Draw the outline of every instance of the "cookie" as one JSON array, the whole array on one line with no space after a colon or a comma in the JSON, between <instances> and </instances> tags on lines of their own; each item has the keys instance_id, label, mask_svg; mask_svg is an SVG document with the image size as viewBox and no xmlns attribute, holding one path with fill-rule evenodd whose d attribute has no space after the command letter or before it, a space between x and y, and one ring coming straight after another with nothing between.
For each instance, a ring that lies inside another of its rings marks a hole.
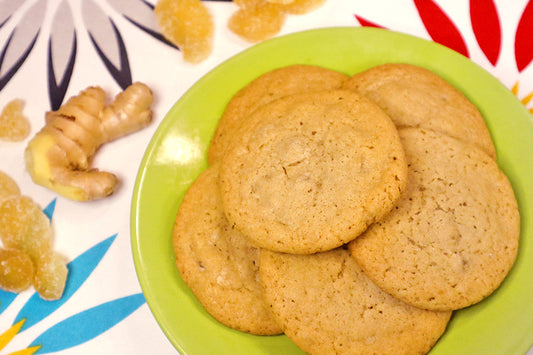
<instances>
[{"instance_id":1,"label":"cookie","mask_svg":"<svg viewBox=\"0 0 533 355\"><path fill-rule=\"evenodd\" d=\"M422 354L428 352L445 330L452 312L438 312L423 310L406 304L384 292L367 278L348 251L342 248L311 255L300 255L277 253L262 250L260 258L260 278L265 298L286 335L300 348L310 354L395 354Z\"/></svg>"},{"instance_id":2,"label":"cookie","mask_svg":"<svg viewBox=\"0 0 533 355\"><path fill-rule=\"evenodd\" d=\"M208 160L210 164L220 160L234 133L243 120L257 108L275 99L292 94L339 88L344 80L348 80L348 76L336 71L313 65L292 65L270 71L260 76L241 89L230 101L220 119L208 150Z\"/></svg>"},{"instance_id":3,"label":"cookie","mask_svg":"<svg viewBox=\"0 0 533 355\"><path fill-rule=\"evenodd\" d=\"M223 158L220 170L220 186L223 206L228 220L257 246L275 251L304 254L332 249L354 239L372 223L389 212L406 184L407 169L403 149L394 125L388 116L368 99L354 92L345 90L329 90L320 92L290 95L274 101L259 108L243 123Z\"/></svg>"},{"instance_id":4,"label":"cookie","mask_svg":"<svg viewBox=\"0 0 533 355\"><path fill-rule=\"evenodd\" d=\"M366 274L382 289L405 302L422 308L434 310L455 310L477 303L492 293L501 283L513 265L517 252L520 230L517 204L511 185L494 160L483 151L472 145L437 132L413 128L399 129L409 166L407 188L391 213L368 229L364 234L349 244L349 249Z\"/></svg>"},{"instance_id":5,"label":"cookie","mask_svg":"<svg viewBox=\"0 0 533 355\"><path fill-rule=\"evenodd\" d=\"M258 266L259 250L251 245L243 235L233 229L227 221L221 208L220 195L218 191L218 165L214 165L202 173L193 183L187 192L178 211L173 231L173 245L176 258L176 264L182 278L207 311L222 324L238 330L260 335L279 334L281 330L264 304L258 277Z\"/></svg>"},{"instance_id":6,"label":"cookie","mask_svg":"<svg viewBox=\"0 0 533 355\"><path fill-rule=\"evenodd\" d=\"M482 116L475 106L458 90L439 76L429 70L413 65L392 63L377 66L355 75L344 83L343 88L355 90L365 95L379 105L391 118L398 127L417 127L431 129L474 144L479 147L492 157L496 156L495 149L488 129Z\"/></svg>"}]
</instances>

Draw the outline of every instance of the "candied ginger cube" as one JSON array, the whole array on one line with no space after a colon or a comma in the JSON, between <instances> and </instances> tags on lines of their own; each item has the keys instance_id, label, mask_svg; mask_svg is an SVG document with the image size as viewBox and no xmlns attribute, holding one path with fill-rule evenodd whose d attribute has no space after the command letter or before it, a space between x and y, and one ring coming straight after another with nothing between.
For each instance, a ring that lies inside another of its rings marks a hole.
<instances>
[{"instance_id":1,"label":"candied ginger cube","mask_svg":"<svg viewBox=\"0 0 533 355\"><path fill-rule=\"evenodd\" d=\"M280 4L264 3L262 5L255 7L243 7L237 10L230 18L228 24L229 29L246 40L252 42L258 42L272 37L280 31L285 21L286 16Z\"/></svg>"},{"instance_id":2,"label":"candied ginger cube","mask_svg":"<svg viewBox=\"0 0 533 355\"><path fill-rule=\"evenodd\" d=\"M233 4L234 3L241 8L256 8L263 5L268 1L266 0L233 0Z\"/></svg>"},{"instance_id":3,"label":"candied ginger cube","mask_svg":"<svg viewBox=\"0 0 533 355\"><path fill-rule=\"evenodd\" d=\"M266 0L267 2L275 4L281 4L286 5L291 3L295 1L293 0Z\"/></svg>"},{"instance_id":4,"label":"candied ginger cube","mask_svg":"<svg viewBox=\"0 0 533 355\"><path fill-rule=\"evenodd\" d=\"M204 3L199 0L159 0L156 5L154 10L159 28L164 37L174 44L183 52L184 60L193 63L197 63L208 57L212 50L214 33L214 23L212 17Z\"/></svg>"},{"instance_id":5,"label":"candied ginger cube","mask_svg":"<svg viewBox=\"0 0 533 355\"><path fill-rule=\"evenodd\" d=\"M0 115L0 138L11 141L20 141L27 137L30 131L30 125L28 120L23 114L22 110L23 102L19 99L14 99L7 104Z\"/></svg>"},{"instance_id":6,"label":"candied ginger cube","mask_svg":"<svg viewBox=\"0 0 533 355\"><path fill-rule=\"evenodd\" d=\"M16 183L0 171L0 239L5 249L0 249L0 289L11 292L20 292L32 285L42 298L46 300L56 300L61 298L65 287L68 270L64 259L51 249L52 233L50 221L38 205L31 198L21 195Z\"/></svg>"},{"instance_id":7,"label":"candied ginger cube","mask_svg":"<svg viewBox=\"0 0 533 355\"><path fill-rule=\"evenodd\" d=\"M68 270L64 258L59 254L49 250L47 253L42 254L36 262L35 267L35 274L33 284L34 287L42 299L47 300L59 300L63 294L68 274Z\"/></svg>"},{"instance_id":8,"label":"candied ginger cube","mask_svg":"<svg viewBox=\"0 0 533 355\"><path fill-rule=\"evenodd\" d=\"M294 14L299 15L304 14L310 12L323 5L326 0L294 0L284 6L284 11L290 14Z\"/></svg>"},{"instance_id":9,"label":"candied ginger cube","mask_svg":"<svg viewBox=\"0 0 533 355\"><path fill-rule=\"evenodd\" d=\"M14 180L9 176L1 171L0 172L0 203L4 200L11 197L20 195L20 190L18 186Z\"/></svg>"},{"instance_id":10,"label":"candied ginger cube","mask_svg":"<svg viewBox=\"0 0 533 355\"><path fill-rule=\"evenodd\" d=\"M49 219L35 202L30 198L26 196L16 196L7 199L0 203L0 237L5 248L16 249L23 251L29 255L35 261L42 253L47 251L51 247L52 231Z\"/></svg>"},{"instance_id":11,"label":"candied ginger cube","mask_svg":"<svg viewBox=\"0 0 533 355\"><path fill-rule=\"evenodd\" d=\"M32 284L34 273L34 266L30 257L25 253L19 250L13 249L0 249L0 289L9 292L19 293L27 289Z\"/></svg>"}]
</instances>

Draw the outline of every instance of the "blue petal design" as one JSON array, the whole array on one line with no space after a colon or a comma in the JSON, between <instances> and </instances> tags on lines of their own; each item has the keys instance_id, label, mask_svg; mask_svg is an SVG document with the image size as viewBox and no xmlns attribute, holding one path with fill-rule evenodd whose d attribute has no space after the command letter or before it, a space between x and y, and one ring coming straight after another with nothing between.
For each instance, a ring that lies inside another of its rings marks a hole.
<instances>
[{"instance_id":1,"label":"blue petal design","mask_svg":"<svg viewBox=\"0 0 533 355\"><path fill-rule=\"evenodd\" d=\"M15 319L14 324L25 318L27 318L20 332L34 325L56 310L68 300L79 288L85 281L96 267L107 251L118 234L115 234L86 251L68 264L68 276L63 295L61 299L54 301L48 301L42 300L38 294L36 293L29 299L20 311Z\"/></svg>"},{"instance_id":2,"label":"blue petal design","mask_svg":"<svg viewBox=\"0 0 533 355\"><path fill-rule=\"evenodd\" d=\"M68 349L88 341L105 332L120 322L136 310L146 302L142 293L138 293L108 302L79 313L64 320L50 328L34 340L28 347L41 346L35 354L44 354Z\"/></svg>"},{"instance_id":3,"label":"blue petal design","mask_svg":"<svg viewBox=\"0 0 533 355\"><path fill-rule=\"evenodd\" d=\"M10 305L17 296L18 294L1 290L0 291L0 314Z\"/></svg>"},{"instance_id":4,"label":"blue petal design","mask_svg":"<svg viewBox=\"0 0 533 355\"><path fill-rule=\"evenodd\" d=\"M53 215L55 210L56 200L58 199L53 199L45 208L43 211L50 221L52 221Z\"/></svg>"}]
</instances>

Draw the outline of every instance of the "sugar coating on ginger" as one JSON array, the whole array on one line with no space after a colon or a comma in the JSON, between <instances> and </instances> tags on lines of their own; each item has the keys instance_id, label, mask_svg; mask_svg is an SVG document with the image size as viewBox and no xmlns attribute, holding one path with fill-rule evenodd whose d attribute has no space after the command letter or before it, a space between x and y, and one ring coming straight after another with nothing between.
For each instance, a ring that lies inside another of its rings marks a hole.
<instances>
[{"instance_id":1,"label":"sugar coating on ginger","mask_svg":"<svg viewBox=\"0 0 533 355\"><path fill-rule=\"evenodd\" d=\"M302 15L307 13L313 11L323 5L327 0L293 0L293 1L285 5L284 10L287 14Z\"/></svg>"},{"instance_id":2,"label":"sugar coating on ginger","mask_svg":"<svg viewBox=\"0 0 533 355\"><path fill-rule=\"evenodd\" d=\"M213 49L214 33L214 21L208 9L201 0L159 0L154 9L159 29L163 36L182 51L184 61L192 63L198 63L206 59L211 53ZM268 39L279 33L284 25L287 14L294 15L301 15L314 10L322 5L327 0L232 0L238 7L229 19L226 27L246 41L254 43Z\"/></svg>"},{"instance_id":3,"label":"sugar coating on ginger","mask_svg":"<svg viewBox=\"0 0 533 355\"><path fill-rule=\"evenodd\" d=\"M32 284L34 273L34 266L30 257L22 251L15 249L6 249L0 248L0 289L8 292L19 293L29 288Z\"/></svg>"},{"instance_id":4,"label":"sugar coating on ginger","mask_svg":"<svg viewBox=\"0 0 533 355\"><path fill-rule=\"evenodd\" d=\"M4 108L0 114L0 139L3 140L16 142L25 139L29 135L30 129L30 125L28 120L23 113L23 101L19 99L12 99Z\"/></svg>"},{"instance_id":5,"label":"sugar coating on ginger","mask_svg":"<svg viewBox=\"0 0 533 355\"><path fill-rule=\"evenodd\" d=\"M0 203L4 200L12 196L15 196L20 195L20 190L18 186L14 180L8 175L1 171L0 172Z\"/></svg>"},{"instance_id":6,"label":"sugar coating on ginger","mask_svg":"<svg viewBox=\"0 0 533 355\"><path fill-rule=\"evenodd\" d=\"M228 22L228 27L231 31L250 42L257 42L265 40L274 36L280 31L284 24L286 16L285 12L281 11L282 5L274 3L266 2L258 6L252 7L244 7L237 10L230 18Z\"/></svg>"},{"instance_id":7,"label":"sugar coating on ginger","mask_svg":"<svg viewBox=\"0 0 533 355\"><path fill-rule=\"evenodd\" d=\"M3 246L0 250L0 289L5 291L18 293L27 289L32 285L41 297L46 300L56 300L62 297L68 273L65 259L52 249L52 229L50 221L36 202L29 197L21 195L17 183L6 174L0 171L0 240Z\"/></svg>"},{"instance_id":8,"label":"sugar coating on ginger","mask_svg":"<svg viewBox=\"0 0 533 355\"><path fill-rule=\"evenodd\" d=\"M228 22L228 28L233 32L249 42L259 42L271 38L280 32L283 27L287 15L301 15L310 12L321 6L326 0L233 0L239 7L230 18Z\"/></svg>"},{"instance_id":9,"label":"sugar coating on ginger","mask_svg":"<svg viewBox=\"0 0 533 355\"><path fill-rule=\"evenodd\" d=\"M213 19L207 8L201 0L159 0L154 9L159 28L164 37L179 48L183 52L184 60L188 62L195 63L202 61L210 55L213 46L214 28L214 24Z\"/></svg>"}]
</instances>

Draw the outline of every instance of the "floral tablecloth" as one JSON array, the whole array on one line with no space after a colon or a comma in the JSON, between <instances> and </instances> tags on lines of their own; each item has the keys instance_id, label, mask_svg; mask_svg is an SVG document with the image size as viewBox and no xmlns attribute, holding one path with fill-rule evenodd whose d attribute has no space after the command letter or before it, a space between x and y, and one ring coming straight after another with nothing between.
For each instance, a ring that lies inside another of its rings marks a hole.
<instances>
[{"instance_id":1,"label":"floral tablecloth","mask_svg":"<svg viewBox=\"0 0 533 355\"><path fill-rule=\"evenodd\" d=\"M0 168L18 183L23 194L30 196L41 205L53 223L54 247L69 259L69 280L61 301L44 302L30 290L17 295L0 291L0 355L25 349L25 354L173 354L177 352L156 322L144 297L135 270L130 241L130 209L136 176L145 150L158 125L178 98L206 73L230 57L252 46L229 31L225 24L237 6L230 1L205 1L215 20L214 52L200 64L184 63L180 51L165 42L158 30L153 12L154 0L0 0L0 108L14 98L24 99L24 113L31 121L31 133L27 140L20 142L0 141ZM466 56L495 76L533 112L533 4L532 0L473 0L469 1L417 0L328 0L323 6L309 14L289 16L278 36L309 29L337 26L372 26L409 34L444 44ZM95 157L94 165L102 170L116 172L121 182L119 190L108 199L88 203L73 202L33 183L24 166L23 156L27 141L43 125L45 112L59 107L67 98L92 85L98 85L113 96L135 80L149 84L154 93L154 120L148 128L103 146Z\"/></svg>"}]
</instances>

